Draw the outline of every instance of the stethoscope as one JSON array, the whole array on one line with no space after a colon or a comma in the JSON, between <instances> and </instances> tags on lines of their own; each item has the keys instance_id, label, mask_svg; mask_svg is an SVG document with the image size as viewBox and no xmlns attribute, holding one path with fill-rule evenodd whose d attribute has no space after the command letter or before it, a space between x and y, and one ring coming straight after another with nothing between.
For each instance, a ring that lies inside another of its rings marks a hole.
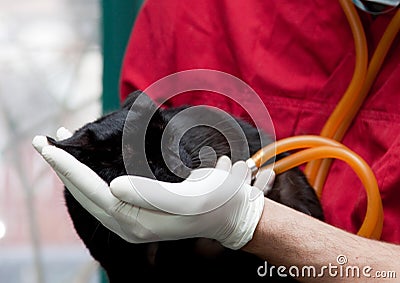
<instances>
[{"instance_id":1,"label":"stethoscope","mask_svg":"<svg viewBox=\"0 0 400 283\"><path fill-rule=\"evenodd\" d=\"M367 208L365 218L357 234L364 237L376 239L380 238L383 226L383 206L376 178L370 167L359 155L340 143L351 123L361 107L381 67L387 53L400 28L400 9L396 13L384 33L369 63L368 60L368 52L364 29L354 5L367 12L375 15L389 12L399 7L400 0L353 0L354 6L350 0L339 0L351 28L355 44L356 62L352 79L346 91L324 126L319 136L309 135L291 137L280 140L261 149L246 161L255 176L268 160L280 153L293 150L298 151L274 163L264 167L271 167L278 174L307 162L307 164L304 171L310 183L316 190L318 196L320 196L333 158L345 161L357 174L365 188L367 196Z\"/></svg>"},{"instance_id":2,"label":"stethoscope","mask_svg":"<svg viewBox=\"0 0 400 283\"><path fill-rule=\"evenodd\" d=\"M400 1L400 0L352 0L355 5L362 10L371 14L376 15L389 12L399 7Z\"/></svg>"}]
</instances>

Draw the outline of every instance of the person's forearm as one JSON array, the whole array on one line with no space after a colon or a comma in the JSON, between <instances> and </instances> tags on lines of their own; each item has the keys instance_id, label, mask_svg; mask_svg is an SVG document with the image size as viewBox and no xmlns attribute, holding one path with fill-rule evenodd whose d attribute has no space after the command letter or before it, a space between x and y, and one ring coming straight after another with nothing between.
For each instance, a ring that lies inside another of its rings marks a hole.
<instances>
[{"instance_id":1,"label":"person's forearm","mask_svg":"<svg viewBox=\"0 0 400 283\"><path fill-rule=\"evenodd\" d=\"M311 281L330 282L343 281L347 280L353 282L357 279L363 282L367 280L376 281L378 276L383 277L400 277L400 247L395 245L371 240L346 232L265 198L264 211L251 241L241 249L265 259L268 266L274 265L276 271L281 265L280 273L299 275L299 280L307 282ZM268 276L268 274L261 274L266 271L260 267L261 275ZM386 280L380 278L379 282Z\"/></svg>"}]
</instances>

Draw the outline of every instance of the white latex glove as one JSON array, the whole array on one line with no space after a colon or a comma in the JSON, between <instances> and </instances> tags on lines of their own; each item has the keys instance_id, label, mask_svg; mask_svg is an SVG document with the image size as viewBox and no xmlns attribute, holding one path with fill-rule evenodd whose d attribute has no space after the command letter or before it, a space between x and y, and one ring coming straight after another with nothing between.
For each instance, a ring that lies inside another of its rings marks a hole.
<instances>
[{"instance_id":1,"label":"white latex glove","mask_svg":"<svg viewBox=\"0 0 400 283\"><path fill-rule=\"evenodd\" d=\"M168 183L137 176L121 176L111 182L110 187L93 171L66 152L47 143L47 139L42 136L36 136L32 143L38 151L52 167L77 201L106 227L128 241L134 243L140 243L198 237L212 238L217 240L227 247L233 249L238 249L242 247L251 239L263 211L264 197L260 190L265 192L272 187L274 176L273 171L265 170L260 172L253 186L250 185L250 171L245 162L241 161L236 163L232 166L229 157L220 157L215 168L206 168L193 170L189 177L181 183ZM59 139L67 138L70 134L67 130L61 128L56 132Z\"/></svg>"}]
</instances>

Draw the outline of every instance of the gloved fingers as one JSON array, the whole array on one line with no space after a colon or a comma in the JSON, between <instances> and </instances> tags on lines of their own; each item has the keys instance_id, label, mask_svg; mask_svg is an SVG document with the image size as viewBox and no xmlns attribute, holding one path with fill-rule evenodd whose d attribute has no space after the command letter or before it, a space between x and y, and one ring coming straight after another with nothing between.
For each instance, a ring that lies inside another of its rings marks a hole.
<instances>
[{"instance_id":1,"label":"gloved fingers","mask_svg":"<svg viewBox=\"0 0 400 283\"><path fill-rule=\"evenodd\" d=\"M192 170L190 174L182 183L187 183L195 181L199 181L205 178L210 177L210 175L213 171L214 168L198 168L200 169L196 169ZM215 169L222 170L226 172L230 172L232 165L230 158L226 156L221 156L217 161L215 168Z\"/></svg>"},{"instance_id":2,"label":"gloved fingers","mask_svg":"<svg viewBox=\"0 0 400 283\"><path fill-rule=\"evenodd\" d=\"M251 183L251 171L245 161L239 161L235 163L234 163L231 170L231 174L236 178L240 178L244 183L249 184Z\"/></svg>"},{"instance_id":3,"label":"gloved fingers","mask_svg":"<svg viewBox=\"0 0 400 283\"><path fill-rule=\"evenodd\" d=\"M260 169L257 174L253 186L256 187L262 191L263 191L264 195L265 195L270 191L273 186L275 178L275 173L272 169L268 168L270 169Z\"/></svg>"},{"instance_id":4,"label":"gloved fingers","mask_svg":"<svg viewBox=\"0 0 400 283\"><path fill-rule=\"evenodd\" d=\"M157 189L160 185L158 181L149 178L127 175L118 177L111 181L110 186L110 190L113 195L118 199L127 203L144 208L151 209L155 209L155 207L149 203L141 193L145 190L151 191L156 193Z\"/></svg>"},{"instance_id":5,"label":"gloved fingers","mask_svg":"<svg viewBox=\"0 0 400 283\"><path fill-rule=\"evenodd\" d=\"M149 210L167 212L172 214L189 215L199 214L212 209L226 202L234 191L242 185L235 179L228 172L212 168L202 168L194 170L199 173L204 172L204 176L198 179L192 179L185 182L177 183L169 183L138 176L122 176L118 177L111 182L110 187L111 192L116 198L135 206L143 207Z\"/></svg>"},{"instance_id":6,"label":"gloved fingers","mask_svg":"<svg viewBox=\"0 0 400 283\"><path fill-rule=\"evenodd\" d=\"M219 157L216 164L215 169L218 169L223 170L229 172L231 169L232 165L231 161L229 157L224 155L224 156Z\"/></svg>"},{"instance_id":7,"label":"gloved fingers","mask_svg":"<svg viewBox=\"0 0 400 283\"><path fill-rule=\"evenodd\" d=\"M192 222L196 220L186 218L183 216L171 214L159 211L149 210L145 208L137 207L127 205L122 207L113 216L121 223L121 227L124 232L125 238L128 242L135 243L142 243L153 242L163 240L175 240L188 237L195 237L191 234L197 235L195 230L191 228Z\"/></svg>"},{"instance_id":8,"label":"gloved fingers","mask_svg":"<svg viewBox=\"0 0 400 283\"><path fill-rule=\"evenodd\" d=\"M195 169L191 171L188 177L179 184L188 184L187 187L189 187L191 182L203 180L205 178L209 177L212 172L213 172L214 168L198 168L200 169Z\"/></svg>"},{"instance_id":9,"label":"gloved fingers","mask_svg":"<svg viewBox=\"0 0 400 283\"><path fill-rule=\"evenodd\" d=\"M112 213L112 216L117 220L120 225L124 239L131 243L141 244L139 243L153 242L161 240L152 230L159 228L157 226L159 222L165 222L163 217L156 217L156 219L152 219L149 221L145 221L142 219L138 219L140 212L142 216L145 215L149 215L153 214L157 215L156 211L147 210L143 208L139 207L133 206L127 203L123 203L119 208Z\"/></svg>"},{"instance_id":10,"label":"gloved fingers","mask_svg":"<svg viewBox=\"0 0 400 283\"><path fill-rule=\"evenodd\" d=\"M245 183L247 184L251 184L252 178L252 173L250 169L249 167L248 169L248 166L245 162L247 169L245 179Z\"/></svg>"},{"instance_id":11,"label":"gloved fingers","mask_svg":"<svg viewBox=\"0 0 400 283\"><path fill-rule=\"evenodd\" d=\"M58 177L62 180L67 189L80 204L84 208L94 217L102 223L106 227L117 234L121 234L121 227L114 218L103 209L98 206L89 199L81 192L61 174L57 173Z\"/></svg>"},{"instance_id":12,"label":"gloved fingers","mask_svg":"<svg viewBox=\"0 0 400 283\"><path fill-rule=\"evenodd\" d=\"M32 139L32 144L37 151L41 154L42 150L45 146L49 146L47 138L44 136L35 136L33 140Z\"/></svg>"},{"instance_id":13,"label":"gloved fingers","mask_svg":"<svg viewBox=\"0 0 400 283\"><path fill-rule=\"evenodd\" d=\"M61 180L70 192L79 203L92 215L97 219L105 226L119 235L121 232L119 224L102 208L101 208L85 195L71 182L70 182L68 178L59 172L57 170L56 173ZM34 147L41 155L44 148L49 147L54 147L49 145L46 136L37 136L33 139L32 143ZM60 137L60 135L57 136Z\"/></svg>"},{"instance_id":14,"label":"gloved fingers","mask_svg":"<svg viewBox=\"0 0 400 283\"><path fill-rule=\"evenodd\" d=\"M132 205L144 208L149 210L173 212L178 213L179 210L182 214L190 214L190 212L194 207L192 202L196 202L196 196L204 194L200 191L205 187L199 185L202 181L196 180L192 182L172 183L164 182L144 177L138 176L125 175L115 178L110 184L111 193L118 199ZM208 168L196 169L199 170L204 171Z\"/></svg>"},{"instance_id":15,"label":"gloved fingers","mask_svg":"<svg viewBox=\"0 0 400 283\"><path fill-rule=\"evenodd\" d=\"M112 195L106 182L99 177L96 173L87 166L80 162L67 152L54 146L44 146L41 153L44 158L59 175L63 176L62 181L68 180L71 184L80 190L84 195L98 206L107 212L111 208L118 203L118 200Z\"/></svg>"},{"instance_id":16,"label":"gloved fingers","mask_svg":"<svg viewBox=\"0 0 400 283\"><path fill-rule=\"evenodd\" d=\"M125 206L121 206L121 209L117 210L112 214L115 219L117 219L122 231L119 235L128 242L138 244L150 242L154 242L160 240L160 238L152 233L149 229L145 229L141 223L137 223L137 218L139 210L144 210L141 208L135 207L128 204ZM154 223L146 223L151 225Z\"/></svg>"},{"instance_id":17,"label":"gloved fingers","mask_svg":"<svg viewBox=\"0 0 400 283\"><path fill-rule=\"evenodd\" d=\"M64 140L70 138L73 134L67 129L63 127L61 127L57 130L56 135L56 140L59 141Z\"/></svg>"}]
</instances>

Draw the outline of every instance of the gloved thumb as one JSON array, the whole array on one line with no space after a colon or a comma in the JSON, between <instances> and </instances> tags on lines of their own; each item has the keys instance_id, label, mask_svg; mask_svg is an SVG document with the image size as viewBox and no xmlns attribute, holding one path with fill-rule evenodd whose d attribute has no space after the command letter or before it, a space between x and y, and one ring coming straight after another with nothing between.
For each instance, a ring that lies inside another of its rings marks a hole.
<instances>
[{"instance_id":1,"label":"gloved thumb","mask_svg":"<svg viewBox=\"0 0 400 283\"><path fill-rule=\"evenodd\" d=\"M275 173L272 168L267 168L269 169L260 169L257 175L256 174L256 179L254 182L253 186L256 187L261 190L264 194L265 196L272 188L274 183L275 177Z\"/></svg>"},{"instance_id":2,"label":"gloved thumb","mask_svg":"<svg viewBox=\"0 0 400 283\"><path fill-rule=\"evenodd\" d=\"M211 168L205 168L197 169L193 171L195 178L189 178L185 181L180 183L171 183L159 181L153 179L137 176L122 176L113 180L110 185L111 193L117 198L132 205L154 210L158 210L181 215L192 215L204 213L214 209L222 205L231 199L243 185L251 187L245 181L247 174L248 168L243 166L233 166L232 169L238 175L234 175L227 171Z\"/></svg>"},{"instance_id":3,"label":"gloved thumb","mask_svg":"<svg viewBox=\"0 0 400 283\"><path fill-rule=\"evenodd\" d=\"M56 135L57 141L59 141L67 139L71 137L72 135L72 133L67 129L63 127L61 127L57 130Z\"/></svg>"}]
</instances>

